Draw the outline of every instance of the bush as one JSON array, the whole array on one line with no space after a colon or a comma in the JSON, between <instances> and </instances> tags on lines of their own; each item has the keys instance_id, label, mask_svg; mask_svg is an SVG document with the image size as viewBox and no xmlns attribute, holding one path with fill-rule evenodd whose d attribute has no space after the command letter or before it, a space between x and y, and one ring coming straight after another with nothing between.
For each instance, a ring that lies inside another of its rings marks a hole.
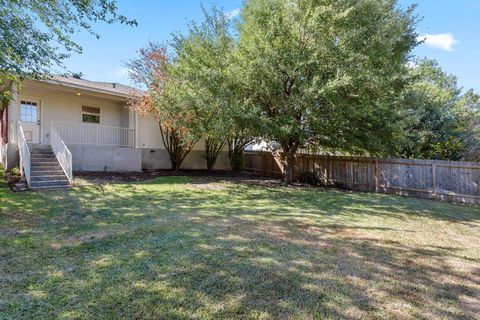
<instances>
[{"instance_id":1,"label":"bush","mask_svg":"<svg viewBox=\"0 0 480 320\"><path fill-rule=\"evenodd\" d=\"M306 171L301 173L298 179L299 182L307 184L316 186L320 185L320 180L317 175L313 172L309 171Z\"/></svg>"},{"instance_id":2,"label":"bush","mask_svg":"<svg viewBox=\"0 0 480 320\"><path fill-rule=\"evenodd\" d=\"M9 172L12 175L17 176L21 176L21 173L19 168L17 167L12 168Z\"/></svg>"}]
</instances>

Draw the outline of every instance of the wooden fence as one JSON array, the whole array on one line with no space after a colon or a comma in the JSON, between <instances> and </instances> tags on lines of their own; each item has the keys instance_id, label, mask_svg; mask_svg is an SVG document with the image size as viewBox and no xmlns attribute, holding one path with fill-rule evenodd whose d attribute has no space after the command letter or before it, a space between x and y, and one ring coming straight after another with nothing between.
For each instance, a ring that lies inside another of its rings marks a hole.
<instances>
[{"instance_id":1,"label":"wooden fence","mask_svg":"<svg viewBox=\"0 0 480 320\"><path fill-rule=\"evenodd\" d=\"M388 159L357 157L351 157L301 154L297 156L295 175L297 177L304 172L313 172L323 185L339 187L362 191L388 193L417 197L480 205L480 163L430 160ZM279 157L266 152L245 152L245 170L265 176L280 177L281 173Z\"/></svg>"}]
</instances>

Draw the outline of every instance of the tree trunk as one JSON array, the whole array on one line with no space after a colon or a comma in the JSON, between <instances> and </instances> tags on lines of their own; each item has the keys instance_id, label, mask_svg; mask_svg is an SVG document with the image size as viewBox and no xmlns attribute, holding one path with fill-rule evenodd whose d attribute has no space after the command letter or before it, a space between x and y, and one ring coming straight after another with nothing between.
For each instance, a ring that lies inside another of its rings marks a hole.
<instances>
[{"instance_id":1,"label":"tree trunk","mask_svg":"<svg viewBox=\"0 0 480 320\"><path fill-rule=\"evenodd\" d=\"M225 143L225 139L220 140L215 138L206 138L205 141L205 157L207 164L207 169L210 173L212 171L218 157Z\"/></svg>"},{"instance_id":2,"label":"tree trunk","mask_svg":"<svg viewBox=\"0 0 480 320\"><path fill-rule=\"evenodd\" d=\"M244 163L243 156L243 150L233 149L234 150L229 150L229 158L232 171L237 172L241 172L243 168L243 161Z\"/></svg>"},{"instance_id":3,"label":"tree trunk","mask_svg":"<svg viewBox=\"0 0 480 320\"><path fill-rule=\"evenodd\" d=\"M229 141L229 147L228 156L230 161L230 165L232 169L232 171L237 172L238 172L242 171L244 159L243 158L243 150L244 146L240 144L233 141Z\"/></svg>"},{"instance_id":4,"label":"tree trunk","mask_svg":"<svg viewBox=\"0 0 480 320\"><path fill-rule=\"evenodd\" d=\"M172 169L174 172L178 172L180 169L181 163L177 160L176 160L172 162Z\"/></svg>"},{"instance_id":5,"label":"tree trunk","mask_svg":"<svg viewBox=\"0 0 480 320\"><path fill-rule=\"evenodd\" d=\"M282 178L284 184L289 185L293 182L295 173L296 153L298 148L296 143L292 142L286 144L282 144L283 151L281 156L281 160L283 165L282 172L283 177Z\"/></svg>"},{"instance_id":6,"label":"tree trunk","mask_svg":"<svg viewBox=\"0 0 480 320\"><path fill-rule=\"evenodd\" d=\"M171 164L171 170L178 172L185 158L191 151L194 145L194 143L189 144L183 143L181 139L175 130L170 129L162 127L161 123L159 122L160 131L163 143L169 155L170 160Z\"/></svg>"}]
</instances>

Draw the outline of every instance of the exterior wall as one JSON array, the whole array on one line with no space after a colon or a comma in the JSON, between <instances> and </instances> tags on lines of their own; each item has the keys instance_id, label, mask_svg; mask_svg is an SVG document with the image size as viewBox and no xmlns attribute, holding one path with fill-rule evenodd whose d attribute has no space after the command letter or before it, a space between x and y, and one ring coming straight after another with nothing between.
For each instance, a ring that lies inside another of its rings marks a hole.
<instances>
[{"instance_id":1,"label":"exterior wall","mask_svg":"<svg viewBox=\"0 0 480 320\"><path fill-rule=\"evenodd\" d=\"M2 158L3 164L5 168L7 171L13 169L14 167L18 167L19 163L19 158L18 147L17 143L9 143L2 146Z\"/></svg>"},{"instance_id":2,"label":"exterior wall","mask_svg":"<svg viewBox=\"0 0 480 320\"><path fill-rule=\"evenodd\" d=\"M185 159L181 167L181 168L186 169L207 169L207 167L203 149L199 150L194 149ZM219 155L215 164L214 170L230 170L231 168L229 162L228 155L228 151L222 151Z\"/></svg>"},{"instance_id":3,"label":"exterior wall","mask_svg":"<svg viewBox=\"0 0 480 320\"><path fill-rule=\"evenodd\" d=\"M15 108L18 98L16 85L12 89L12 99L9 104L7 108L8 111L6 117L7 115L7 122L8 126L7 131L7 143L17 142L16 141L16 130L11 126L16 123L14 118L15 112Z\"/></svg>"},{"instance_id":4,"label":"exterior wall","mask_svg":"<svg viewBox=\"0 0 480 320\"><path fill-rule=\"evenodd\" d=\"M146 170L171 169L170 159L168 153L165 149L142 149L142 168ZM181 169L192 169L203 170L207 168L203 150L192 150L187 156L182 164ZM222 151L218 157L215 165L214 170L229 170L231 169L228 157L228 151Z\"/></svg>"},{"instance_id":5,"label":"exterior wall","mask_svg":"<svg viewBox=\"0 0 480 320\"><path fill-rule=\"evenodd\" d=\"M9 107L8 121L9 125L15 124L15 127L9 127L9 136L10 146L5 148L0 157L4 158L10 168L18 164L18 148L16 142L16 124L20 119L20 99L35 99L40 101L40 119L41 123L40 136L41 144L50 144L50 129L51 121L57 121L81 123L82 105L99 107L101 114L101 125L129 128L135 128L135 149L89 145L68 145L73 157L73 170L78 171L134 171L160 169L170 169L170 161L162 141L158 123L155 119L135 114L125 107L126 103L124 98L98 94L91 92L83 92L79 96L75 90L55 85L51 85L34 82L26 82L14 103ZM206 169L206 161L204 157L204 142L200 141L195 146L193 150L186 158L181 169ZM230 169L227 153L228 148L227 145L219 156L215 169L220 170L226 170Z\"/></svg>"},{"instance_id":6,"label":"exterior wall","mask_svg":"<svg viewBox=\"0 0 480 320\"><path fill-rule=\"evenodd\" d=\"M20 118L20 100L29 98L40 100L40 115L41 123L40 130L41 144L50 144L50 131L51 121L57 121L81 123L82 107L84 105L100 108L100 124L102 125L129 128L130 111L125 107L126 102L83 94L78 96L72 91L56 90L50 86L40 87L26 85L19 93L19 97L11 113L12 119L15 124Z\"/></svg>"},{"instance_id":7,"label":"exterior wall","mask_svg":"<svg viewBox=\"0 0 480 320\"><path fill-rule=\"evenodd\" d=\"M2 111L0 111L0 145L4 145L4 144L8 143L8 106Z\"/></svg>"},{"instance_id":8,"label":"exterior wall","mask_svg":"<svg viewBox=\"0 0 480 320\"><path fill-rule=\"evenodd\" d=\"M121 172L127 172L142 171L142 151L139 149L115 147L101 146L69 145L68 147L72 154L73 170L76 171L98 171Z\"/></svg>"},{"instance_id":9,"label":"exterior wall","mask_svg":"<svg viewBox=\"0 0 480 320\"><path fill-rule=\"evenodd\" d=\"M137 130L136 139L136 148L161 149L165 149L162 140L159 127L158 121L152 118L149 118L145 116L137 115L136 118L136 126Z\"/></svg>"},{"instance_id":10,"label":"exterior wall","mask_svg":"<svg viewBox=\"0 0 480 320\"><path fill-rule=\"evenodd\" d=\"M146 170L167 169L171 168L169 157L162 140L158 122L154 119L138 115L136 118L137 138L136 143L136 147L142 149L142 168ZM207 169L206 162L204 155L204 141L199 141L190 153L185 159L181 167L183 169ZM230 166L228 158L228 146L225 146L223 151L220 154L214 169L219 170L229 170Z\"/></svg>"}]
</instances>

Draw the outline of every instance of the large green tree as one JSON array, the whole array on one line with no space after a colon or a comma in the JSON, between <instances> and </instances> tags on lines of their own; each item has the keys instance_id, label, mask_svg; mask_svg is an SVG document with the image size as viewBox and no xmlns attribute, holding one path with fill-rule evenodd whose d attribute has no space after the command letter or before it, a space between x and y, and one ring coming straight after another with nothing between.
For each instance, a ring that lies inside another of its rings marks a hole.
<instances>
[{"instance_id":1,"label":"large green tree","mask_svg":"<svg viewBox=\"0 0 480 320\"><path fill-rule=\"evenodd\" d=\"M480 95L476 93L471 89L464 93L457 103L457 107L456 114L462 127L462 142L464 146L461 159L469 161L480 161Z\"/></svg>"},{"instance_id":2,"label":"large green tree","mask_svg":"<svg viewBox=\"0 0 480 320\"><path fill-rule=\"evenodd\" d=\"M11 98L10 86L11 82L18 82L18 76L35 76L48 74L54 66L62 66L62 61L67 58L71 52L81 53L82 47L73 40L72 36L80 29L86 30L96 37L99 37L92 25L97 22L102 21L109 23L118 22L130 25L137 25L136 21L130 20L126 17L117 13L116 1L110 0L65 0L51 1L29 0L0 0L0 100L5 104L0 107L0 111Z\"/></svg>"},{"instance_id":3,"label":"large green tree","mask_svg":"<svg viewBox=\"0 0 480 320\"><path fill-rule=\"evenodd\" d=\"M175 75L185 86L189 87L188 93L192 95L188 98L192 103L188 104L196 114L196 118L204 143L205 157L208 170L212 170L219 155L226 143L227 133L225 120L228 113L228 100L229 92L224 89L228 80L226 71L230 61L229 56L234 47L234 40L230 32L230 20L219 10L214 7L211 13L204 11L205 19L200 23L190 23L187 34L177 33L174 37L172 43L176 56L175 67Z\"/></svg>"},{"instance_id":4,"label":"large green tree","mask_svg":"<svg viewBox=\"0 0 480 320\"><path fill-rule=\"evenodd\" d=\"M175 62L171 70L173 78L182 83L182 87L187 88L182 94L188 93L189 106L196 116L196 125L204 143L205 157L208 170L212 170L220 153L228 142L231 165L234 170L240 170L242 154L245 145L252 139L255 120L253 116L256 109L246 104L246 98L239 89L236 68L232 67L237 40L233 35L232 20L220 10L213 8L210 12L204 11L205 19L200 23L191 23L186 34L176 34L171 43L175 53Z\"/></svg>"},{"instance_id":5,"label":"large green tree","mask_svg":"<svg viewBox=\"0 0 480 320\"><path fill-rule=\"evenodd\" d=\"M406 88L404 92L405 116L403 122L405 126L403 143L399 156L410 158L453 160L459 160L466 157L466 151L467 145L473 145L467 141L475 135L469 133L473 124L472 120L478 107L478 97L472 90L463 94L456 77L443 71L439 64L433 60L423 59L414 64L410 71L412 82Z\"/></svg>"},{"instance_id":6,"label":"large green tree","mask_svg":"<svg viewBox=\"0 0 480 320\"><path fill-rule=\"evenodd\" d=\"M246 2L242 15L243 23L240 27L239 72L250 95L252 104L260 106L262 111L260 120L266 137L277 142L281 145L284 179L287 183L291 181L295 164L295 155L299 147L310 144L339 149L353 153L366 152L379 153L388 149L396 130L394 123L398 116L398 94L406 83L406 65L411 49L416 45L415 20L411 9L405 12L398 8L395 1L373 1L251 0Z\"/></svg>"},{"instance_id":7,"label":"large green tree","mask_svg":"<svg viewBox=\"0 0 480 320\"><path fill-rule=\"evenodd\" d=\"M297 149L308 143L356 153L381 153L387 150L396 133L395 121L399 115L399 94L408 80L406 67L411 50L417 45L413 7L403 12L394 0L248 0L245 4L241 17L243 21L240 26L240 41L238 51L238 73L253 105L261 107L260 121L266 137L279 143L282 150L284 181L288 184L292 179Z\"/></svg>"}]
</instances>

